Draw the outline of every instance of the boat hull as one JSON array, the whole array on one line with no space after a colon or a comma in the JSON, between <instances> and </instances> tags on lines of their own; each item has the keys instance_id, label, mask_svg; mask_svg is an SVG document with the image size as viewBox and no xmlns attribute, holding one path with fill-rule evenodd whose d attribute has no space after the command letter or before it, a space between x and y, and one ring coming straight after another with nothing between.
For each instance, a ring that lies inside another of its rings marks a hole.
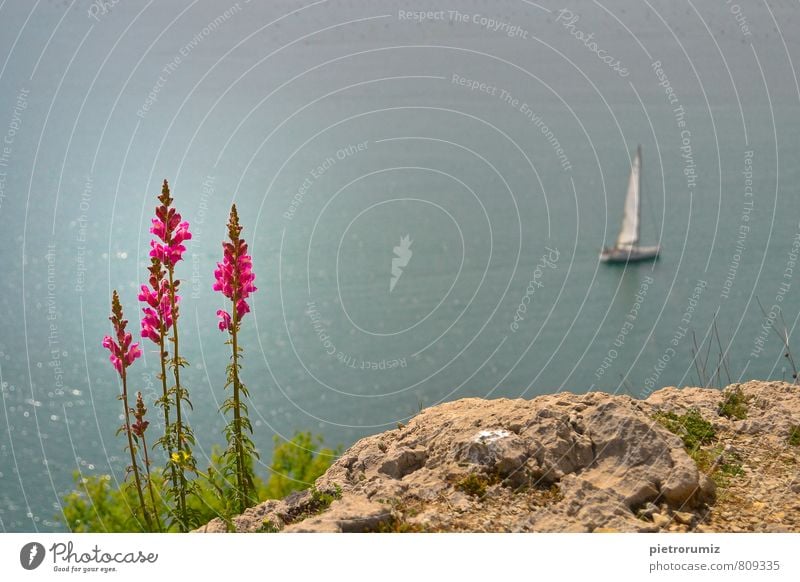
<instances>
[{"instance_id":1,"label":"boat hull","mask_svg":"<svg viewBox=\"0 0 800 582\"><path fill-rule=\"evenodd\" d=\"M628 248L604 248L600 255L600 261L606 263L624 263L645 261L658 259L660 252L660 246L639 246Z\"/></svg>"}]
</instances>

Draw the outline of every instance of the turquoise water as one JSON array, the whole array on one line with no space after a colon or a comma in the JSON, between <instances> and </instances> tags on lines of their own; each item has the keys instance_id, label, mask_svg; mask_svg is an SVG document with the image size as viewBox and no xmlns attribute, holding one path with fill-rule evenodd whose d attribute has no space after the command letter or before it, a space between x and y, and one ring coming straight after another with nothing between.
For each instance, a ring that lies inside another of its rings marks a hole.
<instances>
[{"instance_id":1,"label":"turquoise water","mask_svg":"<svg viewBox=\"0 0 800 582\"><path fill-rule=\"evenodd\" d=\"M258 288L243 334L256 440L267 464L273 436L313 429L334 446L392 427L426 406L462 397L530 397L559 390L607 390L643 397L659 386L698 384L692 341L708 347L714 320L727 358L721 379L789 377L780 342L764 323L756 298L793 330L798 320L798 151L800 91L793 62L799 62L800 14L792 4L573 2L447 2L432 6L390 2L238 3L199 2L35 3L11 0L0 6L0 261L3 270L0 339L0 531L57 531L58 498L72 487L72 471L123 473L116 378L101 347L112 288L119 289L134 329L138 328L136 289L145 276L149 219L162 178L170 178L176 202L195 234L179 273L184 280L182 332L201 464L221 435L224 419L218 414L228 353L214 313L223 304L210 287L229 205L236 201L252 251ZM599 249L615 240L632 153L640 142L644 153L643 244L662 244L662 260L622 268L598 264ZM137 389L155 395L157 363L148 347L133 371ZM705 376L717 369L719 349L715 339ZM432 10L424 22L409 11Z\"/></svg>"}]
</instances>

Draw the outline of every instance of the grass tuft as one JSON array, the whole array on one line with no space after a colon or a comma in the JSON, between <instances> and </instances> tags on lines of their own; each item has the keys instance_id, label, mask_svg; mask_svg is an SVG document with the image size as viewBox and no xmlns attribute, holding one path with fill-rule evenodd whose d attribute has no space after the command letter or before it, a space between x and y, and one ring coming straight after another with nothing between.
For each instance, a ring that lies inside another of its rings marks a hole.
<instances>
[{"instance_id":1,"label":"grass tuft","mask_svg":"<svg viewBox=\"0 0 800 582\"><path fill-rule=\"evenodd\" d=\"M741 420L747 418L749 397L744 394L740 387L736 387L734 390L728 391L723 399L720 403L718 409L718 414L733 420Z\"/></svg>"},{"instance_id":2,"label":"grass tuft","mask_svg":"<svg viewBox=\"0 0 800 582\"><path fill-rule=\"evenodd\" d=\"M800 425L792 425L790 429L790 433L787 442L790 446L800 446Z\"/></svg>"},{"instance_id":3,"label":"grass tuft","mask_svg":"<svg viewBox=\"0 0 800 582\"><path fill-rule=\"evenodd\" d=\"M699 470L710 477L719 488L723 488L729 484L731 479L743 475L742 459L736 454L724 452L724 448L720 445L709 447L703 445L711 445L714 441L716 434L712 424L704 419L697 409L691 409L681 416L671 412L659 412L654 415L655 419L671 432L681 437L688 455L693 459Z\"/></svg>"},{"instance_id":4,"label":"grass tuft","mask_svg":"<svg viewBox=\"0 0 800 582\"><path fill-rule=\"evenodd\" d=\"M277 533L281 531L270 519L265 519L260 527L255 533Z\"/></svg>"},{"instance_id":5,"label":"grass tuft","mask_svg":"<svg viewBox=\"0 0 800 582\"><path fill-rule=\"evenodd\" d=\"M679 436L683 441L685 447L690 451L698 449L702 445L711 444L715 438L716 434L712 424L704 419L697 409L692 408L682 415L678 415L673 412L658 412L653 416L656 420L671 432Z\"/></svg>"},{"instance_id":6,"label":"grass tuft","mask_svg":"<svg viewBox=\"0 0 800 582\"><path fill-rule=\"evenodd\" d=\"M470 473L455 484L455 488L469 495L476 497L481 497L485 495L487 488L488 482L486 478L476 473Z\"/></svg>"}]
</instances>

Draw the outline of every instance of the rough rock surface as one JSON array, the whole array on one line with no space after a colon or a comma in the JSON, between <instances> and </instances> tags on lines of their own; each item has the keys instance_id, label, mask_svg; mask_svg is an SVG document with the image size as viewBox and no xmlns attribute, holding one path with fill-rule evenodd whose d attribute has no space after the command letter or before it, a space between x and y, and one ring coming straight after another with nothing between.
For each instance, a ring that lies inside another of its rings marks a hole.
<instances>
[{"instance_id":1,"label":"rough rock surface","mask_svg":"<svg viewBox=\"0 0 800 582\"><path fill-rule=\"evenodd\" d=\"M362 439L345 452L314 485L317 492L333 492L338 499L324 508L310 491L259 504L232 521L236 531L339 532L366 531L640 531L800 531L799 470L800 447L788 444L790 432L800 423L800 387L779 382L750 382L725 389L664 388L643 401L597 392L582 394L561 393L525 400L467 398L425 409L405 426ZM694 407L716 428L714 441L703 448L718 457L707 467L688 454L683 441L653 418L659 411L683 414ZM748 415L740 420L726 418L717 412L723 396L738 387L747 398ZM216 519L198 531L227 531L224 522ZM731 474L720 477L723 464Z\"/></svg>"}]
</instances>

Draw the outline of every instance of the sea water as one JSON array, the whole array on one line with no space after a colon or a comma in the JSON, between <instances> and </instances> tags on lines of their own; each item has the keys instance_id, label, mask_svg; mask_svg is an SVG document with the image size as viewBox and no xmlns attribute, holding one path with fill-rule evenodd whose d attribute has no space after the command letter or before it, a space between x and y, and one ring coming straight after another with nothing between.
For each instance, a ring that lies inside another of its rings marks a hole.
<instances>
[{"instance_id":1,"label":"sea water","mask_svg":"<svg viewBox=\"0 0 800 582\"><path fill-rule=\"evenodd\" d=\"M212 446L222 444L225 368L230 355L214 314L224 303L210 288L230 205L236 203L252 253L258 288L241 334L255 443L263 453L259 472L265 476L274 437L310 429L333 447L396 426L429 405L470 396L524 398L562 390L619 392L642 398L664 385L725 384L747 378L790 378L792 370L774 328L795 329L798 316L800 225L797 154L800 125L797 71L800 15L792 4L576 2L326 2L121 2L32 3L11 0L0 7L0 314L0 531L59 530L60 497L74 486L72 473L124 475L118 380L102 348L112 288L119 290L134 332L141 312L135 295L146 274L150 218L164 177L194 235L177 272L183 281L180 328L199 464L205 466ZM642 243L662 245L660 261L618 267L598 263L599 250L615 241L633 153L643 146ZM143 343L145 355L130 371L130 386L152 402L160 390L153 344ZM154 432L158 430L157 408L150 406Z\"/></svg>"}]
</instances>

